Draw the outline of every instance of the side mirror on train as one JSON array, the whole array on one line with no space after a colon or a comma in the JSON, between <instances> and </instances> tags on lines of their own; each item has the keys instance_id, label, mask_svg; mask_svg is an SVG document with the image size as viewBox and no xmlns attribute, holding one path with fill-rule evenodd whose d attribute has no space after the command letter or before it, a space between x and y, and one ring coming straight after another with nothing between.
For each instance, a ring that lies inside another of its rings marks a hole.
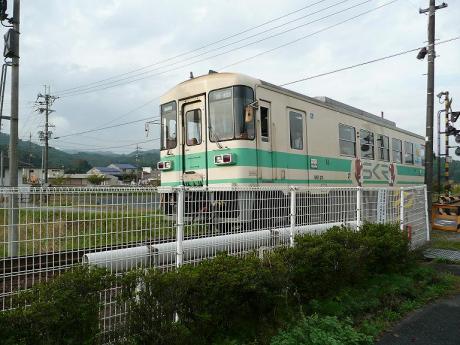
<instances>
[{"instance_id":1,"label":"side mirror on train","mask_svg":"<svg viewBox=\"0 0 460 345\"><path fill-rule=\"evenodd\" d=\"M254 109L252 105L247 105L245 108L245 122L248 123L253 121L254 115Z\"/></svg>"},{"instance_id":2,"label":"side mirror on train","mask_svg":"<svg viewBox=\"0 0 460 345\"><path fill-rule=\"evenodd\" d=\"M252 122L254 118L254 114L255 112L258 108L258 101L254 101L246 106L245 109L245 122L248 123Z\"/></svg>"}]
</instances>

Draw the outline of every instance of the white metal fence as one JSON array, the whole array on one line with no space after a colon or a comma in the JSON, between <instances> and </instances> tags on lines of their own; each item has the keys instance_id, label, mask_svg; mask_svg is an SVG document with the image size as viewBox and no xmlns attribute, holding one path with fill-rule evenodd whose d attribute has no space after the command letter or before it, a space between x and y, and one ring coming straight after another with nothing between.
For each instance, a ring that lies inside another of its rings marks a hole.
<instances>
[{"instance_id":1,"label":"white metal fence","mask_svg":"<svg viewBox=\"0 0 460 345\"><path fill-rule=\"evenodd\" d=\"M423 245L429 238L425 186L401 188L319 187L312 188L287 186L283 188L174 188L166 189L130 187L116 188L4 188L0 190L0 310L12 309L12 296L77 264L83 262L105 267L116 274L138 267L155 267L166 270L188 263L195 263L224 251L237 256L251 251L263 251L279 246L293 246L296 234L324 231L335 225L347 225L358 229L365 222L399 222L402 230L407 231L414 248ZM116 303L116 288L102 292L101 327L103 332L109 333L116 323L123 320L124 308Z\"/></svg>"}]
</instances>

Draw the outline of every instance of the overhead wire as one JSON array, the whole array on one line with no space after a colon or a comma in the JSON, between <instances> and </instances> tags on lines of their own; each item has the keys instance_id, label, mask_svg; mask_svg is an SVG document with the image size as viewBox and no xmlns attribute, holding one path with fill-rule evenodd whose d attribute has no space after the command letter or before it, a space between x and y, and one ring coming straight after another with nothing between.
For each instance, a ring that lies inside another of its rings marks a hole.
<instances>
[{"instance_id":1,"label":"overhead wire","mask_svg":"<svg viewBox=\"0 0 460 345\"><path fill-rule=\"evenodd\" d=\"M131 113L144 107L154 101L158 97L155 97L142 105L134 109L129 111L130 112L123 113L115 118L104 124L108 124L112 123L118 119ZM329 17L338 13L341 13L345 11L350 9L368 2L372 0L368 0L340 11L316 20L316 21ZM277 35L278 35L291 31L296 28L292 28L276 34ZM326 29L321 30L321 32L326 30L329 28L324 28ZM303 26L308 25L308 23L301 25ZM385 5L381 5L377 9L384 6ZM340 23L333 26L331 27L334 27L340 24ZM309 35L309 37L313 35L314 35L314 33ZM267 37L261 40L269 39ZM102 130L100 129L96 129L95 131ZM391 3L395 1L399 1L397 0L393 0ZM255 42L251 42L250 44L254 44ZM240 47L236 49L240 49L243 47ZM213 57L209 57L205 59L212 58ZM279 47L275 48L279 50ZM256 42L259 42L262 41L260 40ZM217 54L220 55L222 54Z\"/></svg>"},{"instance_id":2,"label":"overhead wire","mask_svg":"<svg viewBox=\"0 0 460 345\"><path fill-rule=\"evenodd\" d=\"M61 90L56 91L56 95L62 93L66 91L73 90L87 86L92 85L123 76L143 70L157 65L162 63L171 61L172 60L206 48L225 41L238 36L254 30L264 26L302 11L329 0L320 0L278 17L269 20L225 37L191 50L189 50L153 63L149 65L134 69L130 71L115 75L111 77L88 83L78 86Z\"/></svg>"},{"instance_id":3,"label":"overhead wire","mask_svg":"<svg viewBox=\"0 0 460 345\"><path fill-rule=\"evenodd\" d=\"M267 40L280 36L284 34L329 18L338 15L375 0L366 0L346 8L297 26L251 42L239 46L222 52L180 65L176 67L154 73L154 71L146 71L138 74L139 78L131 79L132 77L116 80L106 84L79 90L73 92L60 94L61 98L71 97L109 89L122 85L126 85L170 72L186 67L230 53ZM334 6L340 5L343 1L335 4ZM331 27L319 32L327 31ZM313 33L309 37L314 35L318 33ZM176 64L178 62L171 64L171 66ZM400 1L398 0L394 0L391 2ZM380 6L375 9L377 9L384 6ZM209 52L211 52L218 50L217 49ZM189 61L190 59L184 60L185 61ZM169 67L168 65L163 67ZM369 13L367 12L363 14Z\"/></svg>"},{"instance_id":4,"label":"overhead wire","mask_svg":"<svg viewBox=\"0 0 460 345\"><path fill-rule=\"evenodd\" d=\"M277 85L282 87L285 86L290 85L304 81L315 79L320 77L329 75L363 66L377 62L386 60L400 56L405 55L409 53L418 51L423 47L414 48L402 51L381 57L344 67L335 69L331 71L318 74L306 77L292 81ZM460 36L449 39L437 42L436 45L439 45L455 41L460 39Z\"/></svg>"},{"instance_id":5,"label":"overhead wire","mask_svg":"<svg viewBox=\"0 0 460 345\"><path fill-rule=\"evenodd\" d=\"M153 138L148 140L135 142L128 144L114 146L100 147L94 147L90 149L85 149L85 151L96 151L110 149L118 148L122 148L134 146L141 144L149 143L153 141L160 140L159 136L158 138Z\"/></svg>"},{"instance_id":6,"label":"overhead wire","mask_svg":"<svg viewBox=\"0 0 460 345\"><path fill-rule=\"evenodd\" d=\"M53 139L58 139L67 137L72 136L89 133L95 132L103 130L110 129L123 126L128 125L135 123L143 122L149 120L151 120L159 118L159 116L155 117L150 116L152 117L148 117L136 120L126 122L108 126L92 129L85 130L83 131L60 135Z\"/></svg>"},{"instance_id":7,"label":"overhead wire","mask_svg":"<svg viewBox=\"0 0 460 345\"><path fill-rule=\"evenodd\" d=\"M409 50L396 53L392 54L379 58L348 66L331 71L303 78L290 82L284 83L279 86L284 86L324 76L355 68L376 62L392 58L410 53L421 48L415 48ZM133 123L144 121L148 119L155 119L160 117L152 117L150 118L142 119L128 122L111 126L107 128L99 128L85 131L81 132L71 133L67 135L59 136L64 137L78 135L91 132L103 130L110 128L121 126ZM349 21L363 15L376 10L383 7L391 4L399 0L393 0L378 7L361 13L357 15L347 19L343 21L326 28L334 27ZM442 44L456 40L460 38L460 37L456 37L451 39L439 42L436 44ZM279 46L273 49L278 49L282 46ZM305 37L295 40L296 41L305 38Z\"/></svg>"},{"instance_id":8,"label":"overhead wire","mask_svg":"<svg viewBox=\"0 0 460 345\"><path fill-rule=\"evenodd\" d=\"M216 70L219 71L238 64L251 60L260 56L266 54L293 44L313 36L326 31L334 28L349 22L365 15L376 11L384 7L385 7L390 5L400 0L392 0L376 7L362 12L358 14L346 19L325 27L314 32L296 39L275 47L253 55L230 64L224 66Z\"/></svg>"},{"instance_id":9,"label":"overhead wire","mask_svg":"<svg viewBox=\"0 0 460 345\"><path fill-rule=\"evenodd\" d=\"M413 52L420 50L423 47L417 47L387 55L382 57L369 60L348 66L343 67L335 69L334 70L318 74L291 81L280 84L277 86L285 86L297 83L303 81L314 79L324 76L329 75L363 66L389 59L404 55ZM440 45L455 41L460 39L460 35L452 38L445 40L437 42L436 45ZM122 124L118 125L123 125L133 123L133 121ZM67 136L81 134L79 133L68 134ZM90 132L89 130L84 132ZM149 119L154 119L153 117ZM64 135L60 137L65 137ZM149 142L150 140L145 141Z\"/></svg>"}]
</instances>

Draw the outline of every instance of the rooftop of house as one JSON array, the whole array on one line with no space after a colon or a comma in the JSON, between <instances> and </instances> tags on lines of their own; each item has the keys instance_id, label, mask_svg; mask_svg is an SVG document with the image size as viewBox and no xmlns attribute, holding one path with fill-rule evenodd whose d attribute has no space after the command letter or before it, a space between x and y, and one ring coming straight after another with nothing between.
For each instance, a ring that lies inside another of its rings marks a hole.
<instances>
[{"instance_id":1,"label":"rooftop of house","mask_svg":"<svg viewBox=\"0 0 460 345\"><path fill-rule=\"evenodd\" d=\"M136 166L132 165L133 164L123 163L113 163L109 165L110 166L115 167L119 169L136 169Z\"/></svg>"},{"instance_id":2,"label":"rooftop of house","mask_svg":"<svg viewBox=\"0 0 460 345\"><path fill-rule=\"evenodd\" d=\"M113 175L118 175L120 174L120 170L112 167L93 167L90 171L94 169L100 171L101 173Z\"/></svg>"}]
</instances>

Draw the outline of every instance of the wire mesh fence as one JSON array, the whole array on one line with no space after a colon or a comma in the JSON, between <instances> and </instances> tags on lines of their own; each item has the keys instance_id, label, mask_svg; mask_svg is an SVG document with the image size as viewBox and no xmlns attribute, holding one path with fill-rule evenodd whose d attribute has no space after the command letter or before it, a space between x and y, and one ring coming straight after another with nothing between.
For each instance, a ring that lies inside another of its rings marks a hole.
<instances>
[{"instance_id":1,"label":"wire mesh fence","mask_svg":"<svg viewBox=\"0 0 460 345\"><path fill-rule=\"evenodd\" d=\"M335 225L346 225L357 229L365 222L390 223L400 222L401 229L407 231L413 248L424 244L429 237L426 207L426 192L424 186L403 188L313 187L285 187L181 188L126 187L82 188L4 188L0 190L0 311L13 308L13 296L82 262L106 268L112 273L119 274L135 268L155 267L162 270L170 270L184 264L194 264L223 252L238 256L255 251L261 254L278 246L293 246L296 234L325 231ZM101 292L101 331L107 335L123 320L126 307L117 302L118 286Z\"/></svg>"}]
</instances>

